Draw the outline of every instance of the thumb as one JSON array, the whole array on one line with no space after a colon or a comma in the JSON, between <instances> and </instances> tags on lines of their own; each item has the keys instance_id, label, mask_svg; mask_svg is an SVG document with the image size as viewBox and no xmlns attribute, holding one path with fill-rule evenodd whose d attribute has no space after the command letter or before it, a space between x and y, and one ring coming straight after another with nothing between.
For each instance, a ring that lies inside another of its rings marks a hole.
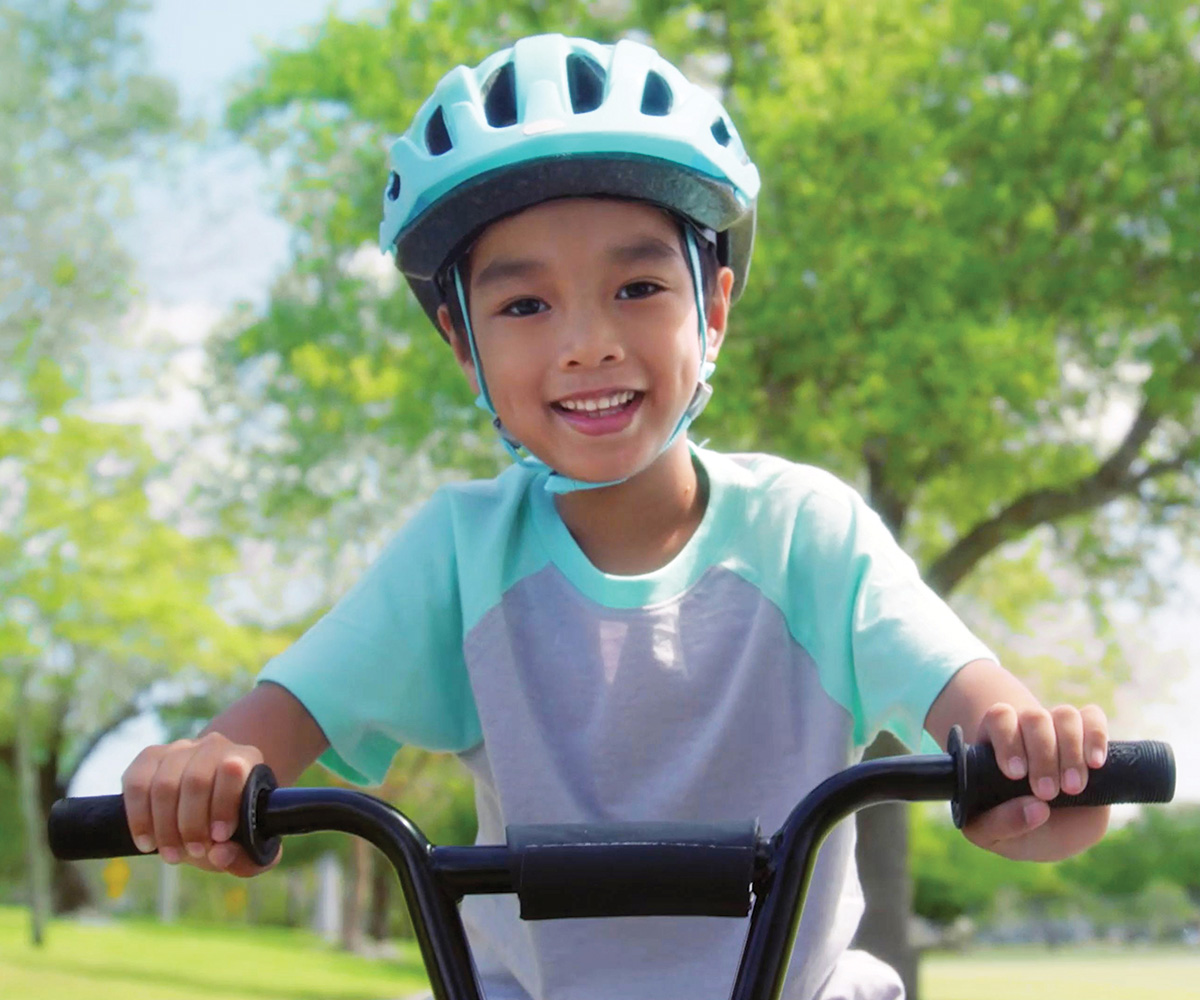
<instances>
[{"instance_id":1,"label":"thumb","mask_svg":"<svg viewBox=\"0 0 1200 1000\"><path fill-rule=\"evenodd\" d=\"M1045 801L1029 795L1007 801L986 812L963 828L963 833L970 841L983 848L990 849L1004 842L1031 832L1044 824L1050 818L1050 807Z\"/></svg>"}]
</instances>

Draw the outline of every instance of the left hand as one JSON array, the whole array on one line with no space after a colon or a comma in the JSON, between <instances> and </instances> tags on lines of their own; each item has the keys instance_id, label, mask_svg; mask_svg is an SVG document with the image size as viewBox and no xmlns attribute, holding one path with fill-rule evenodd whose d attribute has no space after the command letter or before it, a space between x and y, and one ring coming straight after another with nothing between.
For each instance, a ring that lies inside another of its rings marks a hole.
<instances>
[{"instance_id":1,"label":"left hand","mask_svg":"<svg viewBox=\"0 0 1200 1000\"><path fill-rule=\"evenodd\" d=\"M1040 706L1017 709L1001 701L984 712L975 740L992 744L1000 770L1011 779L1029 778L1032 794L1005 802L972 821L962 831L976 845L1015 860L1058 861L1078 853L1095 844L1107 830L1110 807L1074 807L1051 810L1047 803L1060 793L1077 794L1086 787L1089 770L1103 765L1107 752L1107 722L1104 712L1093 704L1080 709L1065 704L1048 711Z\"/></svg>"}]
</instances>

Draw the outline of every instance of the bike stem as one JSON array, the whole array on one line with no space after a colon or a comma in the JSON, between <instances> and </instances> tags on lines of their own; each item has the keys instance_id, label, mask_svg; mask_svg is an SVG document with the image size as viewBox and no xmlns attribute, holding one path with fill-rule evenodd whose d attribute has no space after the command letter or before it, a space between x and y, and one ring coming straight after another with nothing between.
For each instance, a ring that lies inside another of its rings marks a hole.
<instances>
[{"instance_id":1,"label":"bike stem","mask_svg":"<svg viewBox=\"0 0 1200 1000\"><path fill-rule=\"evenodd\" d=\"M264 836L281 836L332 829L361 837L376 846L396 869L406 900L435 1000L481 1000L473 962L456 905L464 895L515 892L507 846L434 847L400 811L362 792L328 788L270 790L261 822ZM760 853L755 872L755 904L731 1000L779 1000L818 848L835 824L861 807L886 801L943 801L954 795L955 764L944 754L874 760L829 778L806 796Z\"/></svg>"},{"instance_id":2,"label":"bike stem","mask_svg":"<svg viewBox=\"0 0 1200 1000\"><path fill-rule=\"evenodd\" d=\"M888 801L944 801L954 796L956 776L954 762L944 754L880 759L863 763L829 778L800 801L778 833L771 840L768 867L761 885L756 878L754 908L731 1000L778 1000L781 994L818 848L835 824L860 808Z\"/></svg>"}]
</instances>

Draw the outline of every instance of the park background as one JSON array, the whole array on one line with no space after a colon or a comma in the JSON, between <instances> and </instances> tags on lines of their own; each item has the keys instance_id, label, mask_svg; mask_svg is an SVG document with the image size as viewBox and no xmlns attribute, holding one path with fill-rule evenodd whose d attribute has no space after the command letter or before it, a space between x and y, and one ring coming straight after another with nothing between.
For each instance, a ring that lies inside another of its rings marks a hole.
<instances>
[{"instance_id":1,"label":"park background","mask_svg":"<svg viewBox=\"0 0 1200 1000\"><path fill-rule=\"evenodd\" d=\"M1120 815L1124 825L1087 857L1059 866L1011 866L965 845L936 810L884 817L889 848L908 849L910 878L881 890L876 926L924 947L964 949L955 960L927 951L928 996L985 996L970 976L1004 980L1033 963L1049 996L1092 976L1119 991L1122 973L1168 997L1192 995L1200 876L1200 744L1187 713L1200 694L1196 641L1200 350L1200 10L1186 3L435 3L234 3L3 2L0 331L0 900L24 907L44 860L18 807L22 760L38 813L58 794L114 792L123 763L145 742L191 730L250 683L256 668L331 603L436 483L504 465L445 352L374 243L386 148L445 69L537 29L650 40L722 95L765 179L754 267L699 435L722 447L765 449L830 468L861 488L954 606L1046 697L1100 700L1120 736L1169 738L1180 757L1180 806ZM210 996L393 996L418 986L401 914L368 850L319 838L289 849L288 870L244 885L139 859L128 868L46 866L52 905L77 919L47 926L39 910L0 910L0 970L19 996L57 995L72 974L129 993L135 981ZM451 762L406 750L380 793L402 804L435 839L467 841L473 833L468 786ZM320 857L340 860L342 906L320 928L333 944L375 959L328 954L296 926L312 929ZM280 959L296 987L253 974L256 959L291 940L296 954L330 961L327 992L299 958ZM171 956L190 943L230 955L204 963ZM139 923L157 913L179 921L173 928ZM135 964L157 950L161 968Z\"/></svg>"}]
</instances>

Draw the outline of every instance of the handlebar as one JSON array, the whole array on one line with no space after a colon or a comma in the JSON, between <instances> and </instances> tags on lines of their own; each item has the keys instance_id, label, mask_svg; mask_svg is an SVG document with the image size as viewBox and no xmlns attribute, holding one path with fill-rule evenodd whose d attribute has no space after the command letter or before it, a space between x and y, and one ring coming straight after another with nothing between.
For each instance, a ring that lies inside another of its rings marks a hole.
<instances>
[{"instance_id":1,"label":"handlebar","mask_svg":"<svg viewBox=\"0 0 1200 1000\"><path fill-rule=\"evenodd\" d=\"M397 870L435 1000L481 1000L457 904L466 894L517 893L523 920L632 915L692 915L752 917L730 1000L777 1000L782 988L818 846L835 823L860 808L885 801L949 801L958 827L999 803L1030 793L1028 781L1004 778L988 744L966 745L957 725L951 732L946 754L882 758L858 764L828 778L798 804L781 828L767 840L754 822L727 824L658 823L509 826L506 845L436 846L399 810L365 793L341 789L279 788L268 767L257 765L245 785L238 827L233 837L259 865L271 862L284 835L336 830L360 836L380 849ZM1091 771L1083 794L1057 796L1051 807L1171 801L1175 790L1175 764L1170 746L1156 741L1110 741L1105 765ZM53 855L67 860L140 855L129 832L121 795L60 799L51 809L47 831Z\"/></svg>"}]
</instances>

